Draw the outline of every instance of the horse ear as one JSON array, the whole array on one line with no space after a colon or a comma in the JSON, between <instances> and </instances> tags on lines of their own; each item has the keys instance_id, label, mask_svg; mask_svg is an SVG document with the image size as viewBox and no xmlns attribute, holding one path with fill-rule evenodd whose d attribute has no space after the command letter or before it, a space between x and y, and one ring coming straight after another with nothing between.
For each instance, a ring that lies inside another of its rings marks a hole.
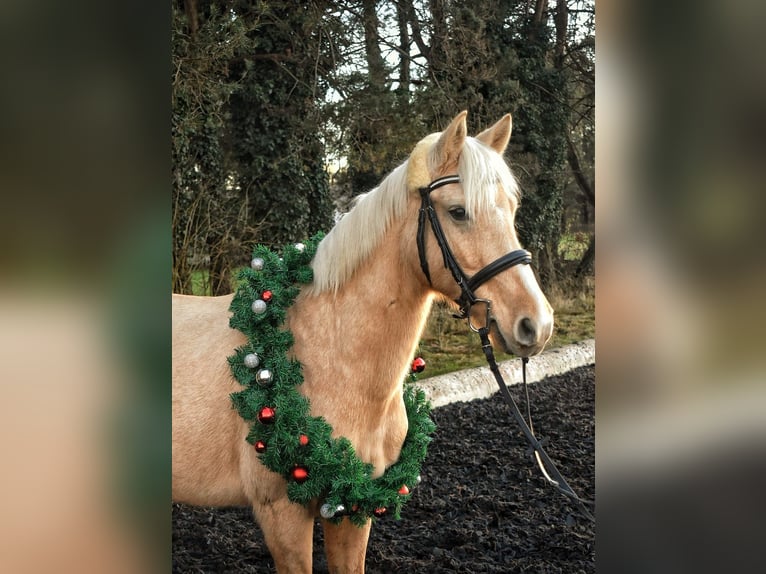
<instances>
[{"instance_id":1,"label":"horse ear","mask_svg":"<svg viewBox=\"0 0 766 574\"><path fill-rule=\"evenodd\" d=\"M438 140L432 149L434 164L439 171L445 171L456 167L467 133L466 119L467 111L462 111L454 118L447 128L443 131Z\"/></svg>"},{"instance_id":2,"label":"horse ear","mask_svg":"<svg viewBox=\"0 0 766 574\"><path fill-rule=\"evenodd\" d=\"M502 156L509 142L512 128L512 118L510 114L507 114L491 127L477 135L476 139L495 150Z\"/></svg>"}]
</instances>

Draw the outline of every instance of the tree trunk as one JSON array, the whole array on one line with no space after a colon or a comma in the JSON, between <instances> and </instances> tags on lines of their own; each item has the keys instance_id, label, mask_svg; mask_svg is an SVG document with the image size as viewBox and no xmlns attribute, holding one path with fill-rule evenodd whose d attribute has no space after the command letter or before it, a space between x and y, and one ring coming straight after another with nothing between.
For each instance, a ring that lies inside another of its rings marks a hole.
<instances>
[{"instance_id":1,"label":"tree trunk","mask_svg":"<svg viewBox=\"0 0 766 574\"><path fill-rule=\"evenodd\" d=\"M446 11L445 0L430 0L430 5L432 17L432 30L430 51L429 64L431 74L438 84L442 78L447 65L447 60L446 56L448 32L446 17Z\"/></svg>"},{"instance_id":2,"label":"tree trunk","mask_svg":"<svg viewBox=\"0 0 766 574\"><path fill-rule=\"evenodd\" d=\"M566 51L567 39L568 17L568 11L567 0L558 0L554 17L556 33L556 40L554 52L554 60L557 67L562 68Z\"/></svg>"},{"instance_id":3,"label":"tree trunk","mask_svg":"<svg viewBox=\"0 0 766 574\"><path fill-rule=\"evenodd\" d=\"M196 39L197 32L199 28L199 19L197 7L197 0L184 0L184 11L187 17L189 26L190 35L193 40Z\"/></svg>"},{"instance_id":4,"label":"tree trunk","mask_svg":"<svg viewBox=\"0 0 766 574\"><path fill-rule=\"evenodd\" d=\"M547 9L548 5L548 0L536 0L535 10L534 15L534 24L539 27L544 23L545 13Z\"/></svg>"},{"instance_id":5,"label":"tree trunk","mask_svg":"<svg viewBox=\"0 0 766 574\"><path fill-rule=\"evenodd\" d=\"M411 9L411 0L402 0L396 4L400 43L399 83L398 91L402 97L407 98L409 93L410 79L410 49L411 41L408 28L409 13Z\"/></svg>"},{"instance_id":6,"label":"tree trunk","mask_svg":"<svg viewBox=\"0 0 766 574\"><path fill-rule=\"evenodd\" d=\"M575 276L579 278L587 273L595 271L594 267L595 265L595 235L591 235L588 247L582 257L575 272Z\"/></svg>"},{"instance_id":7,"label":"tree trunk","mask_svg":"<svg viewBox=\"0 0 766 574\"><path fill-rule=\"evenodd\" d=\"M374 91L379 92L384 91L387 77L385 63L380 50L380 40L378 31L379 23L376 11L377 0L363 0L362 4L363 12L363 24L365 39L365 51L367 60L370 84Z\"/></svg>"},{"instance_id":8,"label":"tree trunk","mask_svg":"<svg viewBox=\"0 0 766 574\"><path fill-rule=\"evenodd\" d=\"M536 0L533 18L533 24L529 31L529 40L534 43L538 41L540 29L545 26L545 22L547 18L548 0Z\"/></svg>"},{"instance_id":9,"label":"tree trunk","mask_svg":"<svg viewBox=\"0 0 766 574\"><path fill-rule=\"evenodd\" d=\"M558 280L558 276L556 270L554 255L551 253L551 249L549 245L546 245L538 251L536 259L537 261L537 268L541 285L544 289L548 289L556 284Z\"/></svg>"}]
</instances>

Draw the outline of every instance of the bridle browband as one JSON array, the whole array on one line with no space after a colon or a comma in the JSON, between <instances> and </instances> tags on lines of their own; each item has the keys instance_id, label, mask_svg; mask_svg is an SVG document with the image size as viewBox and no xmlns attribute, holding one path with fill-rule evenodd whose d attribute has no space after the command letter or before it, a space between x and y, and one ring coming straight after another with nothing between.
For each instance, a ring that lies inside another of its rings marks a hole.
<instances>
[{"instance_id":1,"label":"bridle browband","mask_svg":"<svg viewBox=\"0 0 766 574\"><path fill-rule=\"evenodd\" d=\"M504 398L511 408L512 413L519 424L525 437L533 449L536 461L546 480L572 501L588 519L596 520L585 505L593 502L583 500L577 495L557 469L534 434L531 416L526 375L527 357L522 357L522 375L527 405L528 425L511 394L500 372L489 337L491 316L491 300L477 297L474 290L498 274L519 264L531 265L531 254L526 250L518 249L505 254L481 269L471 277L467 277L452 253L439 221L430 196L432 191L446 185L460 182L459 175L449 175L432 181L428 186L420 188L421 204L418 218L417 245L421 268L430 285L431 279L425 246L425 224L428 220L442 254L445 268L449 269L454 279L461 290L461 294L455 301L460 308L456 318L467 319L470 328L479 334L486 359ZM484 323L477 327L471 320L471 308L478 303L483 303L486 307L486 315Z\"/></svg>"}]
</instances>

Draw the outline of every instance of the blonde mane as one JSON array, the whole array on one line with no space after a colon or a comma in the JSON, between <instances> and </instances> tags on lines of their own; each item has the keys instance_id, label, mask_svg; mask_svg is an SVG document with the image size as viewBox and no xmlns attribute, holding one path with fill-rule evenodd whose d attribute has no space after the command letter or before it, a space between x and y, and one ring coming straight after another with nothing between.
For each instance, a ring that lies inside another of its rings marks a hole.
<instances>
[{"instance_id":1,"label":"blonde mane","mask_svg":"<svg viewBox=\"0 0 766 574\"><path fill-rule=\"evenodd\" d=\"M404 216L410 191L414 192L416 187L428 185L430 180L417 182L425 176L408 172L417 170L420 154L427 153L429 171L435 172L438 166L434 165L433 154L428 153L439 134L432 134L423 139L421 144L428 144L427 149L419 150L420 144L415 149L409 159L390 173L378 187L359 197L351 211L345 214L320 244L312 264L314 279L311 289L317 294L327 291L336 292L351 276L356 269L373 251L394 220ZM489 211L496 203L497 190L501 189L518 203L519 187L509 168L501 155L474 138L467 137L458 164L458 171L465 194L466 202L465 208L468 215Z\"/></svg>"}]
</instances>

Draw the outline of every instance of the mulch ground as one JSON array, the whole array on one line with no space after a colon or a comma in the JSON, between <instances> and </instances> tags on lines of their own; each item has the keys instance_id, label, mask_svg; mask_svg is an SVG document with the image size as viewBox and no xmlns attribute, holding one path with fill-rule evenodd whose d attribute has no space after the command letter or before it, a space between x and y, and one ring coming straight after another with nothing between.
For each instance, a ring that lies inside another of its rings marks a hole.
<instances>
[{"instance_id":1,"label":"mulch ground","mask_svg":"<svg viewBox=\"0 0 766 574\"><path fill-rule=\"evenodd\" d=\"M545 482L533 461L524 438L499 393L488 399L451 404L434 410L433 416L438 428L423 469L421 483L402 512L402 521L383 518L374 524L367 553L367 574L414 573L567 573L595 572L595 528L565 498ZM529 386L535 432L564 477L583 499L595 499L594 430L594 368L591 364ZM173 573L274 573L273 563L249 508L212 509L173 504ZM315 526L314 572L326 573L321 527ZM523 411L523 390L517 385L510 389Z\"/></svg>"}]
</instances>

